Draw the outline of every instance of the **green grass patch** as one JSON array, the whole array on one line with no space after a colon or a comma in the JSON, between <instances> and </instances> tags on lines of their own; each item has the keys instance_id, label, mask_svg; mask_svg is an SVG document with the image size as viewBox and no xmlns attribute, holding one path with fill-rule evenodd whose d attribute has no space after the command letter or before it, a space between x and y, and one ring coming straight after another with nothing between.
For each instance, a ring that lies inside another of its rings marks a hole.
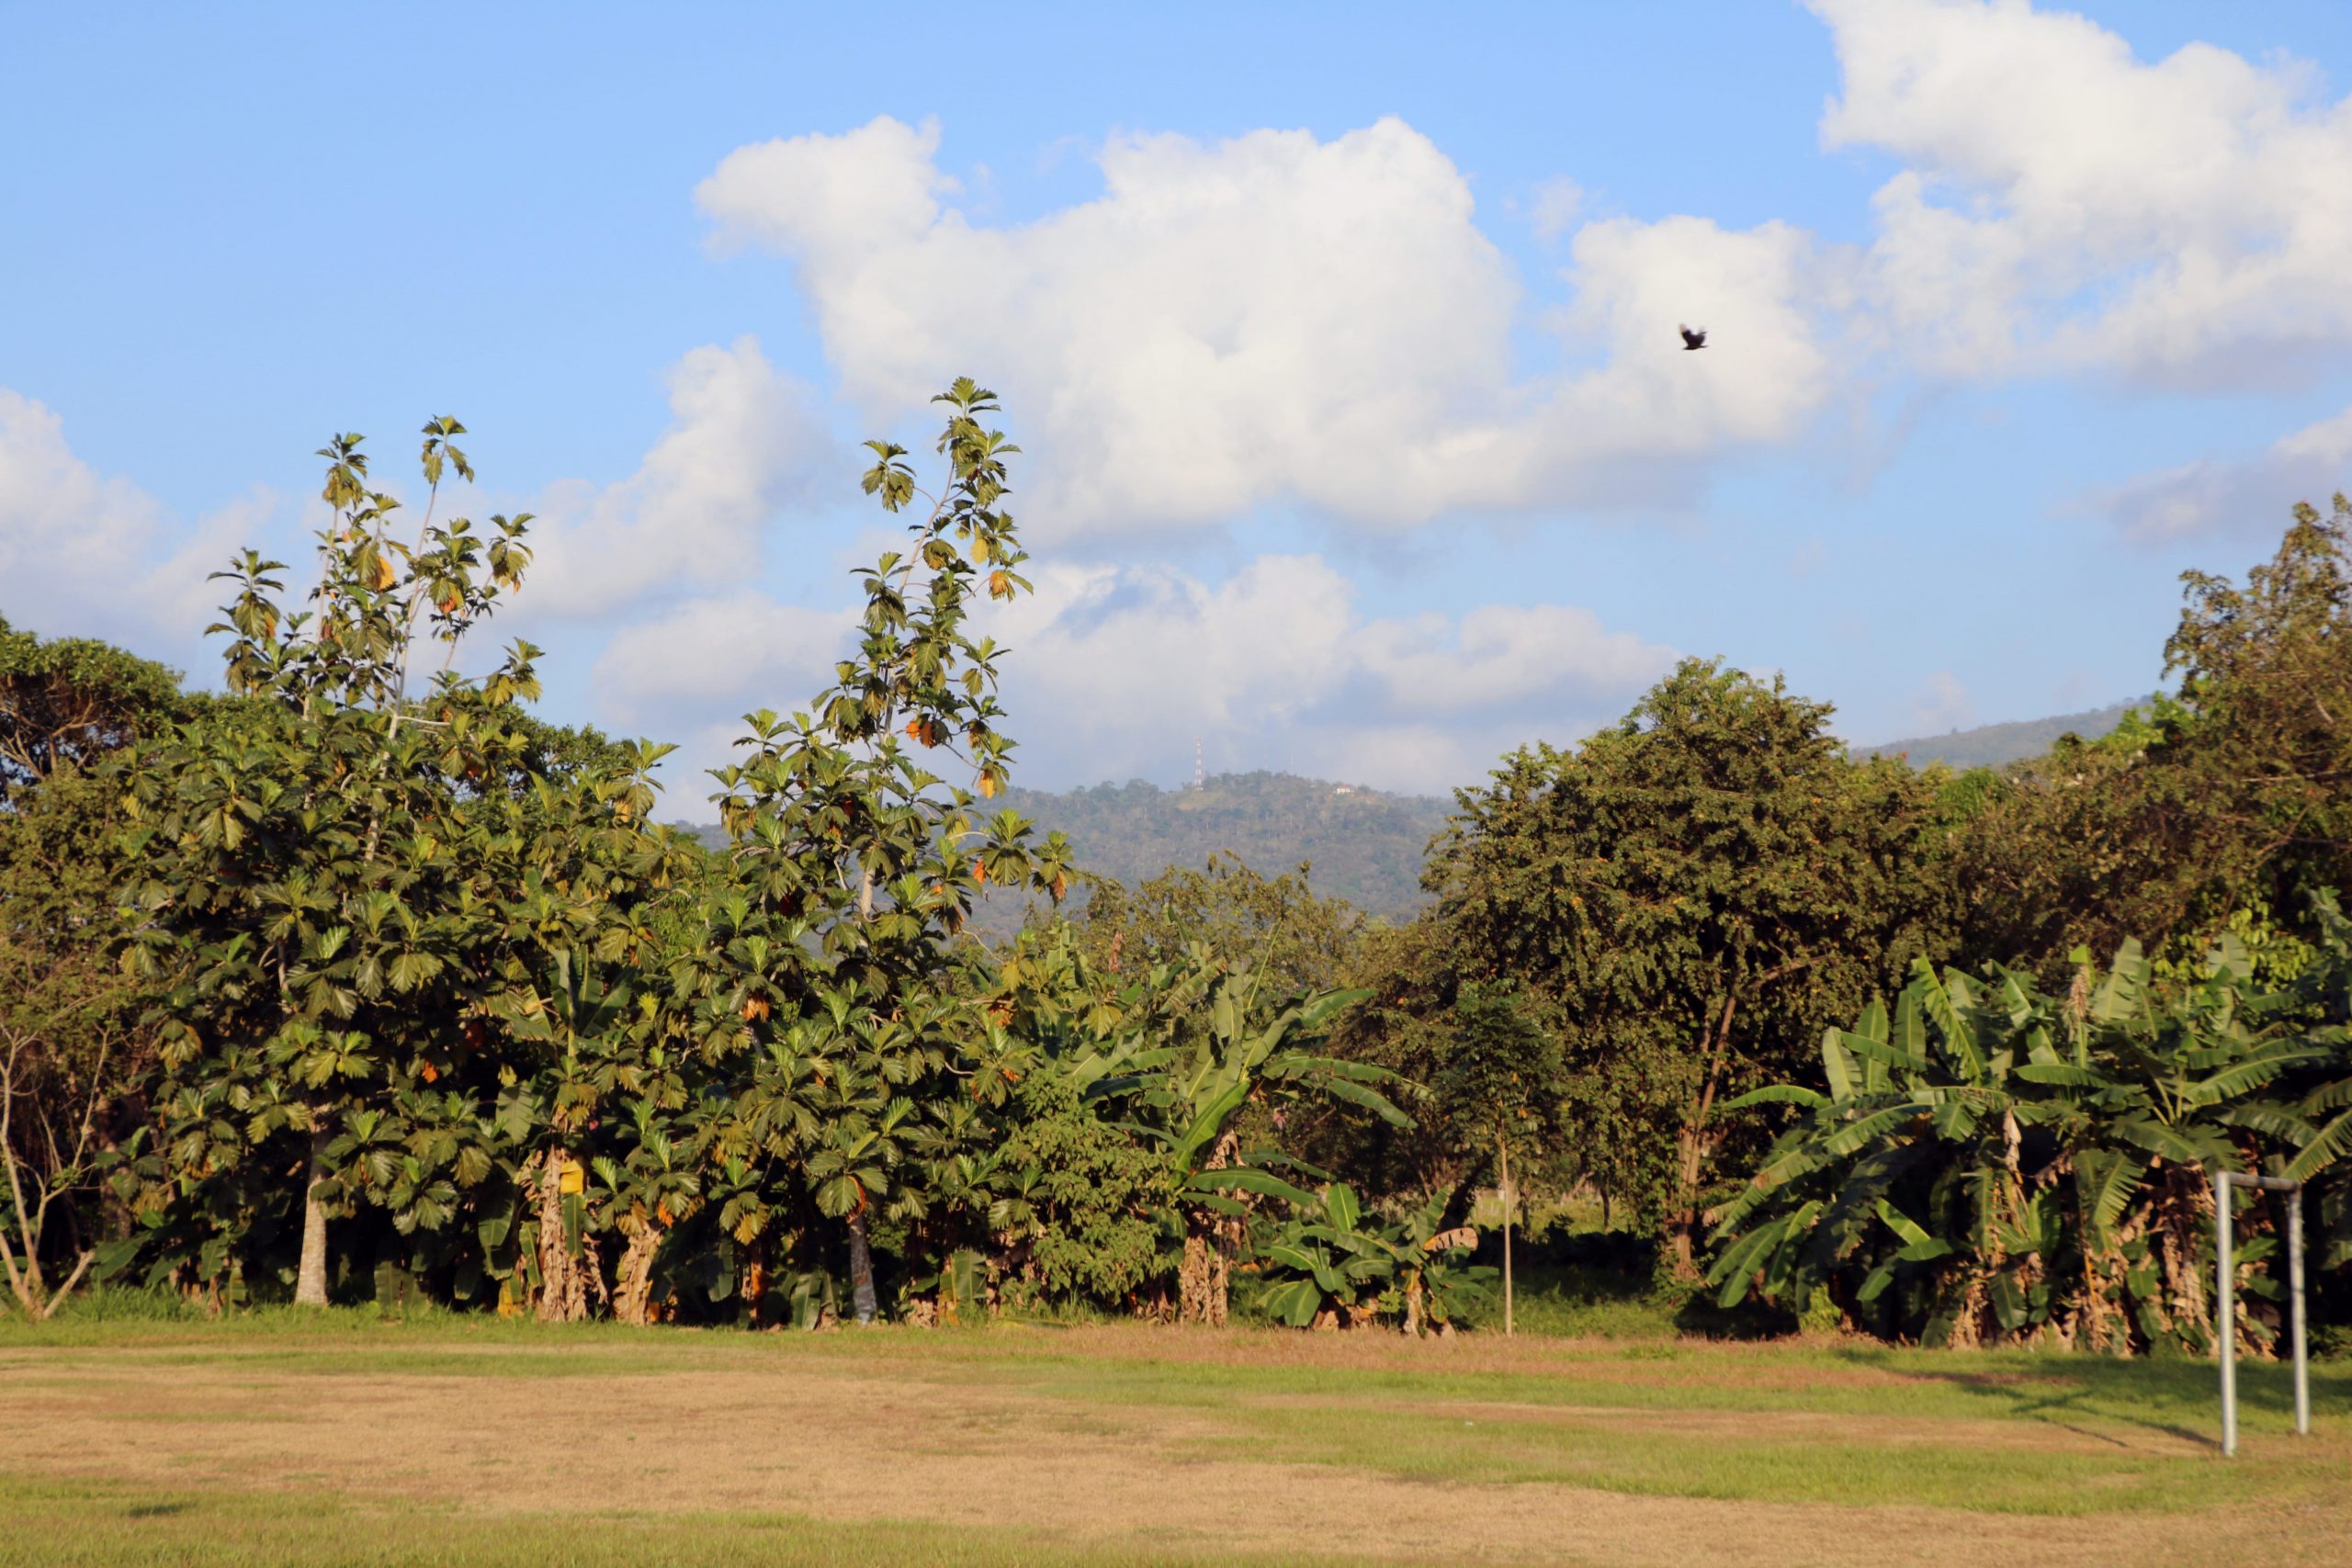
<instances>
[{"instance_id":1,"label":"green grass patch","mask_svg":"<svg viewBox=\"0 0 2352 1568\"><path fill-rule=\"evenodd\" d=\"M1921 1506L1988 1513L2075 1516L2127 1511L2181 1511L2287 1495L2314 1495L2340 1482L2335 1463L2300 1469L2220 1466L2203 1457L2107 1456L1958 1441L1898 1445L1838 1441L1819 1431L1747 1436L1657 1427L1631 1416L1536 1419L1483 1410L1475 1417L1390 1410L1280 1407L1261 1404L1230 1411L1252 1434L1247 1441L1299 1461L1373 1470L1417 1482L1552 1483L1635 1495L1858 1506ZM1202 1444L1203 1451L1225 1451L1222 1444Z\"/></svg>"},{"instance_id":2,"label":"green grass patch","mask_svg":"<svg viewBox=\"0 0 2352 1568\"><path fill-rule=\"evenodd\" d=\"M847 1562L884 1568L1250 1568L1320 1560L1064 1541L1035 1533L894 1521L840 1523L779 1514L634 1514L623 1511L486 1517L422 1505L384 1506L308 1491L258 1493L141 1490L103 1483L32 1483L0 1475L0 1564L11 1568L113 1568L129 1562L153 1568L537 1568L559 1562L572 1568L826 1568Z\"/></svg>"},{"instance_id":3,"label":"green grass patch","mask_svg":"<svg viewBox=\"0 0 2352 1568\"><path fill-rule=\"evenodd\" d=\"M1972 1353L1793 1344L1726 1349L1705 1346L1600 1346L1544 1355L1534 1371L1459 1371L1438 1349L1426 1368L1228 1362L1128 1357L1037 1355L941 1364L942 1374L1023 1380L1051 1393L1123 1403L1218 1406L1236 1397L1277 1396L1361 1404L1412 1399L1597 1407L1634 1411L1808 1412L1831 1415L2108 1424L2199 1437L2218 1421L2213 1368L2207 1364L2013 1352ZM2286 1431L2291 1423L2291 1389L2285 1368L2241 1365L2241 1421L2248 1431ZM2312 1371L2314 1405L2325 1416L2352 1416L2352 1369L2330 1366Z\"/></svg>"}]
</instances>

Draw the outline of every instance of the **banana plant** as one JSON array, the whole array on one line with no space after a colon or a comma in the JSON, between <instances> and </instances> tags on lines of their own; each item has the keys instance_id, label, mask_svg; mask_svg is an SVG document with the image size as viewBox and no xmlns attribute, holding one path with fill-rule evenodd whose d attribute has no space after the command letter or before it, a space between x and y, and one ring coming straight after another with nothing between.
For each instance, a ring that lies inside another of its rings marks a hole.
<instances>
[{"instance_id":1,"label":"banana plant","mask_svg":"<svg viewBox=\"0 0 2352 1568\"><path fill-rule=\"evenodd\" d=\"M610 1217L610 1224L625 1238L613 1292L613 1314L618 1321L640 1325L652 1322L657 1263L665 1240L677 1226L698 1213L702 1203L702 1181L688 1147L672 1136L663 1109L650 1097L631 1101L618 1132L630 1145L620 1157L603 1153L591 1157L591 1200Z\"/></svg>"},{"instance_id":2,"label":"banana plant","mask_svg":"<svg viewBox=\"0 0 2352 1568\"><path fill-rule=\"evenodd\" d=\"M2287 986L2287 1005L2294 1010L2309 1039L2332 1049L2326 1062L2300 1075L2291 1118L2277 1129L2295 1148L2278 1174L2311 1184L2317 1201L2306 1203L2307 1221L2315 1221L2321 1232L2315 1257L2319 1269L2335 1269L2352 1262L2352 920L2346 919L2334 892L2321 889L2310 901L2319 940Z\"/></svg>"},{"instance_id":3,"label":"banana plant","mask_svg":"<svg viewBox=\"0 0 2352 1568\"><path fill-rule=\"evenodd\" d=\"M1091 1100L1125 1100L1134 1131L1165 1149L1186 1235L1179 1278L1181 1314L1186 1322L1222 1323L1228 1309L1230 1267L1241 1245L1248 1205L1237 1193L1291 1199L1298 1192L1242 1150L1238 1122L1245 1105L1326 1097L1359 1106L1398 1127L1411 1122L1375 1085L1397 1080L1390 1070L1322 1055L1314 1050L1334 1015L1369 993L1317 990L1270 1003L1261 996L1261 976L1255 969L1229 970L1199 943L1192 943L1181 962L1154 965L1150 1005L1136 1028L1155 1043L1130 1043L1086 1060L1085 1071L1113 1060L1119 1069L1093 1077L1085 1090ZM1170 998L1201 998L1198 1005L1170 1005Z\"/></svg>"},{"instance_id":4,"label":"banana plant","mask_svg":"<svg viewBox=\"0 0 2352 1568\"><path fill-rule=\"evenodd\" d=\"M2210 1344L2212 1326L2205 1289L2211 1168L2242 1164L2245 1149L2266 1138L2317 1146L2304 1112L2272 1089L2332 1056L2332 1042L2298 1026L2295 999L2255 991L2241 948L2222 941L2191 980L2161 984L2136 943L2127 942L2102 972L2081 952L2070 994L2051 998L2006 968L1973 976L1919 961L1892 1015L1873 1002L1851 1028L1828 1030L1821 1046L1826 1093L1800 1084L1766 1087L1736 1104L1791 1106L1797 1113L1746 1190L1714 1216L1721 1251L1708 1277L1727 1306L1754 1292L1803 1314L1823 1291L1849 1316L1945 1343L2049 1340L2120 1351L2166 1342L2195 1349ZM2251 1269L2267 1250L2256 1245L2243 1254Z\"/></svg>"},{"instance_id":5,"label":"banana plant","mask_svg":"<svg viewBox=\"0 0 2352 1568\"><path fill-rule=\"evenodd\" d=\"M1291 1214L1256 1249L1250 1266L1262 1282L1257 1303L1264 1313L1292 1326L1363 1326L1382 1316L1396 1315L1405 1332L1418 1336L1431 1326L1448 1330L1454 1317L1484 1295L1496 1269L1455 1264L1452 1255L1476 1247L1476 1232L1471 1227L1437 1231L1443 1201L1424 1205L1399 1220L1382 1221L1367 1213L1351 1187L1335 1181L1312 1193L1291 1190Z\"/></svg>"},{"instance_id":6,"label":"banana plant","mask_svg":"<svg viewBox=\"0 0 2352 1568\"><path fill-rule=\"evenodd\" d=\"M643 1016L628 980L608 981L591 959L560 947L548 954L544 991L529 984L501 994L492 1006L514 1040L526 1048L526 1089L541 1107L536 1171L525 1178L537 1191L536 1221L525 1221L526 1244L536 1246L537 1312L543 1321L578 1321L589 1315L592 1297L605 1294L602 1264L592 1238L586 1163L580 1145L599 1122L598 1114L619 1070L640 1054L636 1026Z\"/></svg>"},{"instance_id":7,"label":"banana plant","mask_svg":"<svg viewBox=\"0 0 2352 1568\"><path fill-rule=\"evenodd\" d=\"M1381 1296L1395 1283L1396 1251L1380 1234L1361 1228L1363 1214L1357 1195L1346 1184L1333 1183L1315 1195L1301 1192L1292 1199L1294 1213L1257 1252L1270 1277L1259 1298L1261 1309L1296 1328L1323 1320L1351 1327L1371 1317Z\"/></svg>"}]
</instances>

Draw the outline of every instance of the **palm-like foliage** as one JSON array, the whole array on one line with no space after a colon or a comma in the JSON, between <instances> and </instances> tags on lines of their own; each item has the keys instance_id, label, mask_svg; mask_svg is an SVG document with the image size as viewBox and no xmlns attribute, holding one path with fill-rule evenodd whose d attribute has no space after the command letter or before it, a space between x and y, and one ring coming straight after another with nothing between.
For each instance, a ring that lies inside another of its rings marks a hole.
<instances>
[{"instance_id":1,"label":"palm-like foliage","mask_svg":"<svg viewBox=\"0 0 2352 1568\"><path fill-rule=\"evenodd\" d=\"M1476 1246L1476 1232L1468 1227L1438 1230L1444 1200L1434 1200L1393 1221L1368 1214L1351 1186L1332 1182L1315 1193L1289 1190L1291 1214L1259 1242L1250 1266L1264 1282L1257 1304L1270 1315L1297 1328L1319 1324L1356 1328L1385 1315L1397 1317L1404 1331L1417 1336L1432 1326L1448 1330L1454 1316L1486 1294L1496 1269L1459 1264L1453 1255Z\"/></svg>"},{"instance_id":2,"label":"palm-like foliage","mask_svg":"<svg viewBox=\"0 0 2352 1568\"><path fill-rule=\"evenodd\" d=\"M2311 1115L2335 1101L2332 1087L2298 1096L2297 1082L2339 1060L2343 1031L2313 1026L2319 983L2285 993L2256 990L2241 948L2224 940L2192 977L2161 983L2134 942L2099 971L2080 953L2071 992L2052 998L2003 968L1978 978L1920 962L1892 1013L1874 1002L1850 1029L1828 1030L1821 1048L1827 1093L1790 1084L1755 1091L1744 1104L1789 1104L1798 1112L1746 1190L1715 1216L1721 1252L1710 1276L1727 1305L1752 1291L1802 1311L1826 1290L1849 1314L1884 1330L1950 1342L2044 1338L2119 1351L2162 1341L2194 1348L2209 1344L2210 1170L2267 1156L2299 1176L2318 1174L2341 1152ZM2257 1236L2239 1255L2252 1269L2269 1253L2269 1238Z\"/></svg>"},{"instance_id":3,"label":"palm-like foliage","mask_svg":"<svg viewBox=\"0 0 2352 1568\"><path fill-rule=\"evenodd\" d=\"M1365 994L1352 991L1314 991L1276 1000L1264 997L1261 977L1253 970L1230 971L1195 943L1181 962L1155 964L1138 1021L1114 1043L1067 1064L1089 1098L1122 1103L1136 1132L1164 1149L1185 1229L1184 1256L1179 1277L1181 1312L1187 1321L1222 1322L1227 1314L1230 1269L1242 1243L1248 1193L1293 1198L1298 1192L1242 1147L1239 1118L1246 1105L1329 1098L1362 1107L1396 1125L1410 1122L1375 1085L1396 1079L1387 1069L1330 1056L1317 1050L1333 1016Z\"/></svg>"}]
</instances>

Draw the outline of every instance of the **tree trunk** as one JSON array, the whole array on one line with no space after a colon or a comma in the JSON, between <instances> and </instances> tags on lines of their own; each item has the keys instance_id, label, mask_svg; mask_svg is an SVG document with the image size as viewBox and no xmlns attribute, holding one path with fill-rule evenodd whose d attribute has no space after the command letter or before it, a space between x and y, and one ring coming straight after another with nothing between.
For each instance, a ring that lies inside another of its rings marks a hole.
<instances>
[{"instance_id":1,"label":"tree trunk","mask_svg":"<svg viewBox=\"0 0 2352 1568\"><path fill-rule=\"evenodd\" d=\"M617 1321L638 1326L650 1324L650 1298L652 1288L652 1266L663 1236L662 1228L648 1223L630 1235L618 1264L618 1279L613 1311Z\"/></svg>"},{"instance_id":2,"label":"tree trunk","mask_svg":"<svg viewBox=\"0 0 2352 1568\"><path fill-rule=\"evenodd\" d=\"M1698 1101L1677 1134L1679 1187L1677 1201L1668 1222L1673 1273L1678 1280L1694 1280L1700 1277L1695 1259L1696 1234L1699 1225L1698 1195L1705 1152L1705 1129L1716 1094L1736 1000L1736 996L1726 996L1711 1043Z\"/></svg>"},{"instance_id":3,"label":"tree trunk","mask_svg":"<svg viewBox=\"0 0 2352 1568\"><path fill-rule=\"evenodd\" d=\"M1215 1226L1199 1214L1188 1215L1188 1229L1179 1277L1180 1295L1180 1322L1222 1326L1228 1315L1229 1267L1215 1234Z\"/></svg>"},{"instance_id":4,"label":"tree trunk","mask_svg":"<svg viewBox=\"0 0 2352 1568\"><path fill-rule=\"evenodd\" d=\"M1512 1193L1508 1160L1507 1142L1498 1132L1497 1142L1502 1209L1503 1249L1503 1276L1506 1337L1514 1335L1513 1313L1514 1303L1511 1236L1512 1224Z\"/></svg>"},{"instance_id":5,"label":"tree trunk","mask_svg":"<svg viewBox=\"0 0 2352 1568\"><path fill-rule=\"evenodd\" d=\"M589 1316L586 1259L578 1254L567 1231L562 1178L571 1164L567 1152L560 1148L548 1151L540 1172L537 1251L541 1285L537 1315L541 1322L582 1322Z\"/></svg>"},{"instance_id":6,"label":"tree trunk","mask_svg":"<svg viewBox=\"0 0 2352 1568\"><path fill-rule=\"evenodd\" d=\"M1668 1219L1670 1256L1674 1278L1688 1281L1699 1277L1695 1258L1695 1235L1698 1221L1696 1203L1697 1179L1702 1160L1702 1147L1697 1129L1688 1122L1678 1133L1677 1151L1678 1198Z\"/></svg>"},{"instance_id":7,"label":"tree trunk","mask_svg":"<svg viewBox=\"0 0 2352 1568\"><path fill-rule=\"evenodd\" d=\"M1231 1263L1238 1249L1243 1226L1238 1219L1195 1208L1186 1213L1187 1235L1180 1273L1180 1322L1223 1325L1228 1319ZM1218 1139L1203 1168L1214 1170L1230 1167L1239 1147L1238 1134L1228 1131Z\"/></svg>"},{"instance_id":8,"label":"tree trunk","mask_svg":"<svg viewBox=\"0 0 2352 1568\"><path fill-rule=\"evenodd\" d=\"M859 1325L870 1325L876 1314L877 1303L868 1235L863 1202L848 1220L850 1265L853 1310Z\"/></svg>"},{"instance_id":9,"label":"tree trunk","mask_svg":"<svg viewBox=\"0 0 2352 1568\"><path fill-rule=\"evenodd\" d=\"M324 1151L329 1138L321 1125L312 1131L306 1169L302 1236L295 1299L295 1304L323 1307L328 1302L327 1214L319 1190L326 1176Z\"/></svg>"}]
</instances>

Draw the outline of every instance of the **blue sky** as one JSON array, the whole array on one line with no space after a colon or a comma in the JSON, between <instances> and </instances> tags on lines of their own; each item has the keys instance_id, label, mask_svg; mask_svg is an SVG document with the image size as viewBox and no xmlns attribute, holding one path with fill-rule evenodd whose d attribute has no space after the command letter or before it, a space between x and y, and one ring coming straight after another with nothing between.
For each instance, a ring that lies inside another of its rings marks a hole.
<instances>
[{"instance_id":1,"label":"blue sky","mask_svg":"<svg viewBox=\"0 0 2352 1568\"><path fill-rule=\"evenodd\" d=\"M683 742L680 773L720 760L741 711L805 699L842 637L849 566L882 543L854 489L857 439L921 429L922 392L967 371L1004 393L1039 592L1001 623L1027 783L1183 777L1199 735L1215 767L1273 767L1417 790L1469 782L1520 740L1565 741L1617 715L1679 654L1721 655L1831 702L1858 741L2091 705L2152 686L2186 566L2239 571L2352 468L2352 9L2332 5L2029 6L1832 0L1806 6L1009 7L1005 15L768 6L400 8L327 25L313 8L0 9L0 614L42 632L107 635L209 678L203 574L238 542L300 549L323 436L364 430L395 483L428 412L464 418L488 509L542 513L540 571L499 630L546 644L552 714ZM1705 354L1679 353L1678 320L1711 328ZM690 776L673 786L675 815L703 816Z\"/></svg>"}]
</instances>

